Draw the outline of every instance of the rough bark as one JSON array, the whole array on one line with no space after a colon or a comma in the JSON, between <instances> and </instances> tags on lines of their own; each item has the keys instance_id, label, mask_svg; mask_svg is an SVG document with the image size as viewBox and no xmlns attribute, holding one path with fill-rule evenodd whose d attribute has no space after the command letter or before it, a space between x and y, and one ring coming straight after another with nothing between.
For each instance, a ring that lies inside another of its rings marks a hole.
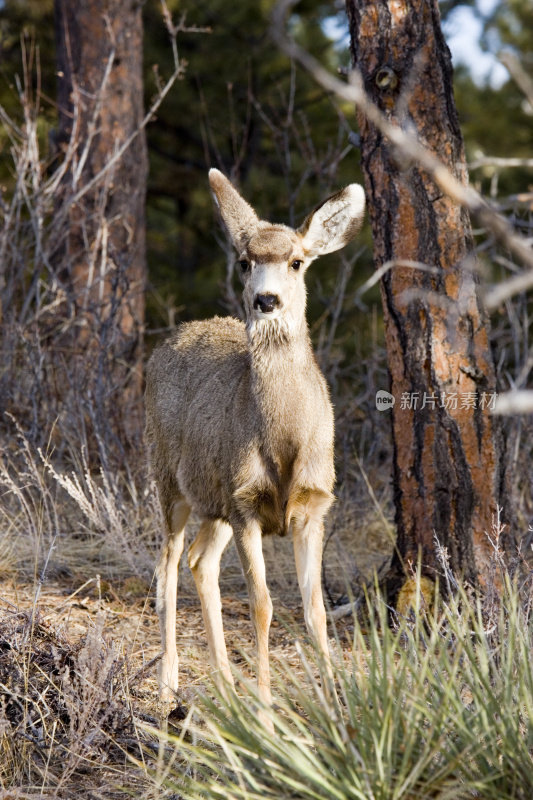
<instances>
[{"instance_id":1,"label":"rough bark","mask_svg":"<svg viewBox=\"0 0 533 800\"><path fill-rule=\"evenodd\" d=\"M487 407L497 388L486 319L478 297L470 223L466 212L449 199L416 164L402 163L377 129L359 114L362 160L373 235L375 267L390 261L412 260L429 266L431 271L393 265L381 282L391 391L396 401L391 413L394 450L393 479L398 542L388 582L393 595L406 570L420 562L424 573L432 577L441 571L434 538L448 551L452 569L474 584L485 583L492 549L488 539L497 504L501 504L504 482L503 445L499 430ZM411 130L464 184L468 180L462 138L453 96L451 57L441 32L437 0L347 0L354 66L361 72L367 93L395 125ZM417 408L402 407L407 399L410 405L416 397Z\"/></svg>"},{"instance_id":2,"label":"rough bark","mask_svg":"<svg viewBox=\"0 0 533 800\"><path fill-rule=\"evenodd\" d=\"M145 139L143 131L108 171L69 209L69 233L66 245L66 279L77 320L73 354L89 360L98 373L94 392L112 400L113 410L122 409L119 433L133 434L139 429L142 385L142 342L144 321L146 270L145 247L145 198L147 174L147 159ZM142 46L142 3L136 0L55 0L55 15L58 76L59 146L65 156L73 158L62 188L66 202L104 169L118 148L138 129L143 117Z\"/></svg>"}]
</instances>

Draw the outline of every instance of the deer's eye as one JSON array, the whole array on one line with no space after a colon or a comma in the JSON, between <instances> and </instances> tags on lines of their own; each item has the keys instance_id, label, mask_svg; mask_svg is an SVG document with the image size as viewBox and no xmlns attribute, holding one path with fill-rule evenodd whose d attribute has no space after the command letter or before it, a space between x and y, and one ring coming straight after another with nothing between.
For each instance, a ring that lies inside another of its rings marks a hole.
<instances>
[{"instance_id":1,"label":"deer's eye","mask_svg":"<svg viewBox=\"0 0 533 800\"><path fill-rule=\"evenodd\" d=\"M298 271L302 265L303 262L300 260L296 259L291 262L291 267L294 271Z\"/></svg>"},{"instance_id":2,"label":"deer's eye","mask_svg":"<svg viewBox=\"0 0 533 800\"><path fill-rule=\"evenodd\" d=\"M249 262L244 259L239 261L239 265L242 273L244 273L248 270L249 266Z\"/></svg>"}]
</instances>

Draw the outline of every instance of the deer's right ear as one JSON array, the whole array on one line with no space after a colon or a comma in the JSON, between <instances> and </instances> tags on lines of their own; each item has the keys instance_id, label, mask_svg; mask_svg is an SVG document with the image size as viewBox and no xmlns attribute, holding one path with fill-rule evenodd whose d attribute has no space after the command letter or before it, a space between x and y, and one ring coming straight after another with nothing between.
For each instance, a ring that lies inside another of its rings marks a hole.
<instances>
[{"instance_id":1,"label":"deer's right ear","mask_svg":"<svg viewBox=\"0 0 533 800\"><path fill-rule=\"evenodd\" d=\"M209 180L211 189L222 219L235 248L239 253L244 249L259 221L257 216L252 208L240 195L230 182L219 170L212 168L209 172Z\"/></svg>"},{"instance_id":2,"label":"deer's right ear","mask_svg":"<svg viewBox=\"0 0 533 800\"><path fill-rule=\"evenodd\" d=\"M304 249L310 258L315 258L324 254L333 252L345 246L358 232L363 222L365 205L365 196L363 188L357 184L351 184L325 201L312 212L298 231L301 235Z\"/></svg>"}]
</instances>

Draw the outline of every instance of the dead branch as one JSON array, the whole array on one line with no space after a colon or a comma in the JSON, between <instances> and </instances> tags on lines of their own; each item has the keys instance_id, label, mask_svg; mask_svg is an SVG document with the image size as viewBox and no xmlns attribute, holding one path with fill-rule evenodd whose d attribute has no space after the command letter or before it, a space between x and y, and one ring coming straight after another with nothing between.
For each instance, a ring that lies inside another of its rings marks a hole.
<instances>
[{"instance_id":1,"label":"dead branch","mask_svg":"<svg viewBox=\"0 0 533 800\"><path fill-rule=\"evenodd\" d=\"M512 158L508 158L489 156L482 156L474 161L470 162L468 166L470 170L472 170L480 168L491 167L503 169L516 167L527 168L533 168L533 158L520 158L516 157Z\"/></svg>"},{"instance_id":2,"label":"dead branch","mask_svg":"<svg viewBox=\"0 0 533 800\"><path fill-rule=\"evenodd\" d=\"M488 311L496 309L506 300L518 294L533 288L533 268L527 272L521 273L508 279L502 283L494 286L485 294L484 300L485 306Z\"/></svg>"},{"instance_id":3,"label":"dead branch","mask_svg":"<svg viewBox=\"0 0 533 800\"><path fill-rule=\"evenodd\" d=\"M533 81L523 68L518 58L511 51L505 51L500 53L498 57L500 61L507 69L515 82L525 96L532 110L533 110Z\"/></svg>"},{"instance_id":4,"label":"dead branch","mask_svg":"<svg viewBox=\"0 0 533 800\"><path fill-rule=\"evenodd\" d=\"M533 390L514 390L501 394L497 397L493 413L501 415L526 414L533 413Z\"/></svg>"}]
</instances>

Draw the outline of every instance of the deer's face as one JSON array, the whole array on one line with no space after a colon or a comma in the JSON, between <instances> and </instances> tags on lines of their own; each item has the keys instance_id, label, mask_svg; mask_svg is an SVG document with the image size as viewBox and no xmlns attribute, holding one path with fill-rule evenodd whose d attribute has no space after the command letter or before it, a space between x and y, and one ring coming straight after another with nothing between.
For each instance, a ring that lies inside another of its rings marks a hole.
<instances>
[{"instance_id":1,"label":"deer's face","mask_svg":"<svg viewBox=\"0 0 533 800\"><path fill-rule=\"evenodd\" d=\"M304 251L301 236L291 229L281 225L276 226L265 223L260 223L238 258L238 266L244 286L243 297L248 321L263 321L282 320L291 328L299 324L305 313L305 293L304 274L309 262Z\"/></svg>"},{"instance_id":2,"label":"deer's face","mask_svg":"<svg viewBox=\"0 0 533 800\"><path fill-rule=\"evenodd\" d=\"M363 220L365 200L362 186L351 184L322 203L308 217L297 231L283 225L274 225L260 219L250 205L245 201L222 173L212 168L209 174L210 185L222 219L237 253L239 266L244 284L243 296L249 329L262 331L268 336L275 330L285 335L298 330L305 315L305 293L304 273L311 262L319 256L340 249L355 236Z\"/></svg>"}]
</instances>

